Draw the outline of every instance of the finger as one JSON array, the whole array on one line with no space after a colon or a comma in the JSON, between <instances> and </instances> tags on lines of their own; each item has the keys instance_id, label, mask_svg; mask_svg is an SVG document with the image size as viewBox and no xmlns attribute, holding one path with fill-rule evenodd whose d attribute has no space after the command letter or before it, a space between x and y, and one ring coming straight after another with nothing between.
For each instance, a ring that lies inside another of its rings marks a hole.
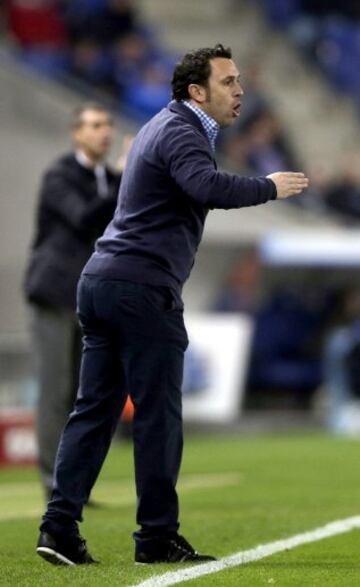
<instances>
[{"instance_id":1,"label":"finger","mask_svg":"<svg viewBox=\"0 0 360 587\"><path fill-rule=\"evenodd\" d=\"M309 181L306 179L296 179L298 180L293 180L288 183L289 186L294 187L305 187L309 185Z\"/></svg>"},{"instance_id":2,"label":"finger","mask_svg":"<svg viewBox=\"0 0 360 587\"><path fill-rule=\"evenodd\" d=\"M290 183L294 184L303 183L308 183L309 179L304 177L302 178L286 178L286 180L290 185Z\"/></svg>"},{"instance_id":3,"label":"finger","mask_svg":"<svg viewBox=\"0 0 360 587\"><path fill-rule=\"evenodd\" d=\"M297 194L302 192L304 188L292 187L287 190L287 193L290 195Z\"/></svg>"},{"instance_id":4,"label":"finger","mask_svg":"<svg viewBox=\"0 0 360 587\"><path fill-rule=\"evenodd\" d=\"M302 172L282 172L282 175L286 176L290 178L290 177L294 177L304 178L305 176L306 175Z\"/></svg>"}]
</instances>

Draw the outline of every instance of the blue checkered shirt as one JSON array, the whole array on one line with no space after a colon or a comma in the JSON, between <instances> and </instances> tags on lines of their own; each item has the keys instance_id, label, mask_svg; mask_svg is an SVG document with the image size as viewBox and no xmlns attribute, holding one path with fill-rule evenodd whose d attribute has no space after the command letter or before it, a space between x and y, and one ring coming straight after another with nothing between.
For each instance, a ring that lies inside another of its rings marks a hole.
<instances>
[{"instance_id":1,"label":"blue checkered shirt","mask_svg":"<svg viewBox=\"0 0 360 587\"><path fill-rule=\"evenodd\" d=\"M183 100L182 102L191 110L197 115L200 120L208 138L213 152L215 151L215 143L220 127L218 123L201 109L195 106L190 102Z\"/></svg>"}]
</instances>

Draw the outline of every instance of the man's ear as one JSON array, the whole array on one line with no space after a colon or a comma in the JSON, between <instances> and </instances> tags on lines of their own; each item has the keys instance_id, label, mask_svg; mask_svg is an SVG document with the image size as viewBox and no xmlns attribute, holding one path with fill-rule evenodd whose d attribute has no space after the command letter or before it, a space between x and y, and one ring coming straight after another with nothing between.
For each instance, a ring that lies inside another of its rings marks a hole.
<instances>
[{"instance_id":1,"label":"man's ear","mask_svg":"<svg viewBox=\"0 0 360 587\"><path fill-rule=\"evenodd\" d=\"M190 84L188 87L188 92L191 99L200 104L204 103L206 100L206 88L198 84Z\"/></svg>"}]
</instances>

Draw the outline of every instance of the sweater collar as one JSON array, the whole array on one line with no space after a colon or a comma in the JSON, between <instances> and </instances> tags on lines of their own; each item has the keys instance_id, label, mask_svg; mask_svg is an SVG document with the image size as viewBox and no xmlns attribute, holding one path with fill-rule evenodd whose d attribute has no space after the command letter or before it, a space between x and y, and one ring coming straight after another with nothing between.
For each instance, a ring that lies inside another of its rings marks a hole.
<instances>
[{"instance_id":1,"label":"sweater collar","mask_svg":"<svg viewBox=\"0 0 360 587\"><path fill-rule=\"evenodd\" d=\"M215 151L215 143L220 127L218 123L204 111L196 106L190 101L183 101L184 105L186 106L196 114L200 120L208 138L213 151Z\"/></svg>"},{"instance_id":2,"label":"sweater collar","mask_svg":"<svg viewBox=\"0 0 360 587\"><path fill-rule=\"evenodd\" d=\"M171 112L175 112L184 118L190 123L198 128L207 139L207 134L199 117L189 108L181 102L173 100L168 104L168 108Z\"/></svg>"}]
</instances>

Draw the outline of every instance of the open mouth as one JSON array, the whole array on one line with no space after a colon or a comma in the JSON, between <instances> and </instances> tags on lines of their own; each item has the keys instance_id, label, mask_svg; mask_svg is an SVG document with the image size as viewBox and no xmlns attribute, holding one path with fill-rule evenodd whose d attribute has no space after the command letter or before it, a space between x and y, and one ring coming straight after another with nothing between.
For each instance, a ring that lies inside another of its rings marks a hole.
<instances>
[{"instance_id":1,"label":"open mouth","mask_svg":"<svg viewBox=\"0 0 360 587\"><path fill-rule=\"evenodd\" d=\"M233 114L236 118L237 117L240 115L241 105L240 103L239 103L237 104L233 107Z\"/></svg>"}]
</instances>

